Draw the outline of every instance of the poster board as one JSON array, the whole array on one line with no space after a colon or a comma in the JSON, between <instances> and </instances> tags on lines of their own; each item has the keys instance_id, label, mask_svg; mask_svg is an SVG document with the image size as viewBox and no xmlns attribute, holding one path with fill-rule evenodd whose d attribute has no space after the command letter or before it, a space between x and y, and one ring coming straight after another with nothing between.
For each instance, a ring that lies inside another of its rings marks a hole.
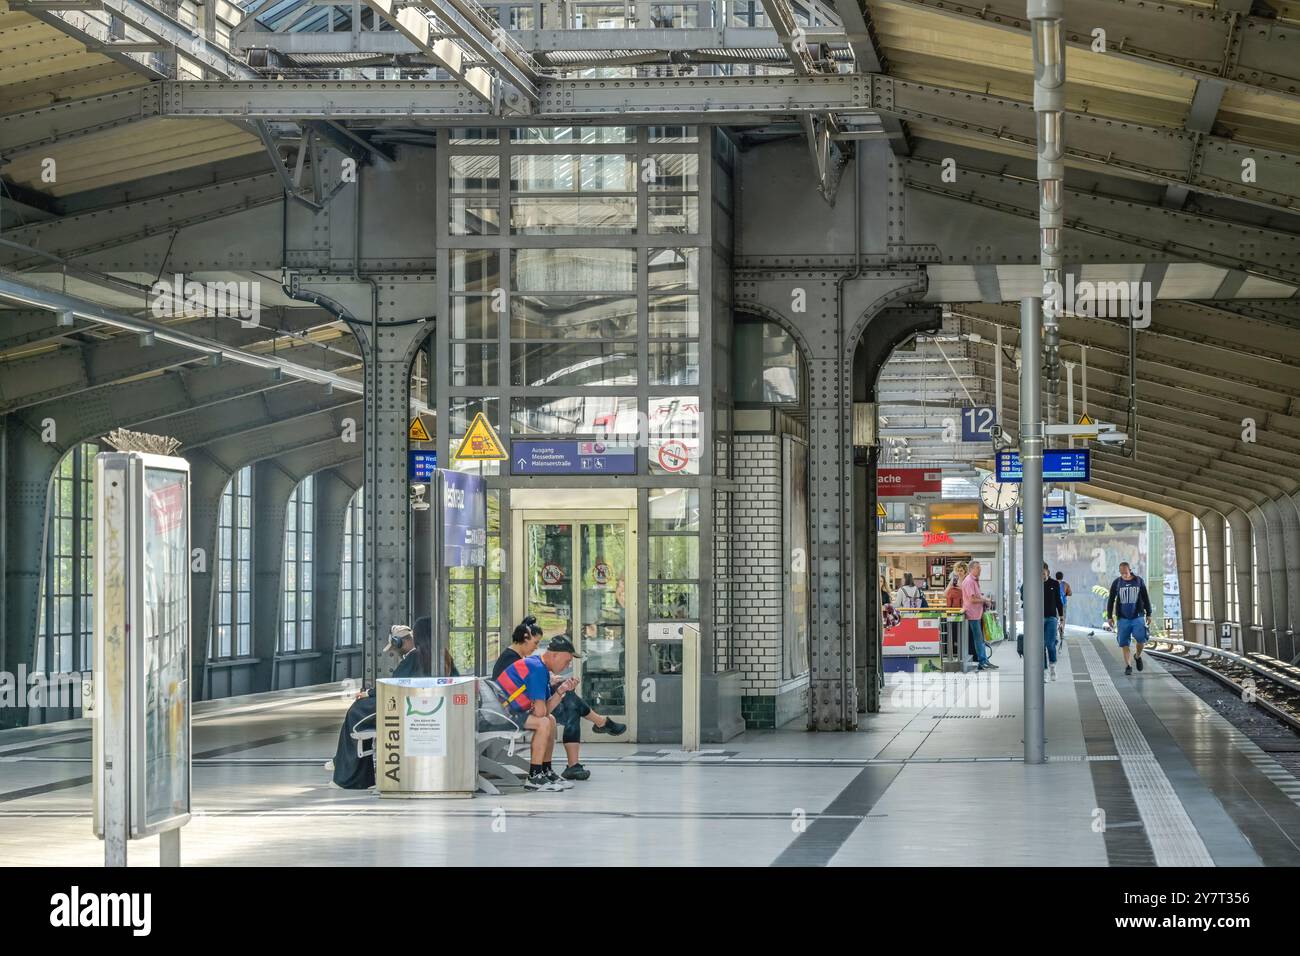
<instances>
[{"instance_id":1,"label":"poster board","mask_svg":"<svg viewBox=\"0 0 1300 956\"><path fill-rule=\"evenodd\" d=\"M97 455L95 470L95 662L93 742L93 824L95 833L124 852L124 842L182 827L189 819L191 808L191 652L189 463L184 459L134 452L108 452Z\"/></svg>"}]
</instances>

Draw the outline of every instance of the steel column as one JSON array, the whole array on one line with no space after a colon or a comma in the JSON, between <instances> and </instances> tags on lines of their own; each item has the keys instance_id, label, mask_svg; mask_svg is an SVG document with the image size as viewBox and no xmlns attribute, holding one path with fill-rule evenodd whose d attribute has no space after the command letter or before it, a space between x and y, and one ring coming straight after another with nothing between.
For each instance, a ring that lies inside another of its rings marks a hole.
<instances>
[{"instance_id":1,"label":"steel column","mask_svg":"<svg viewBox=\"0 0 1300 956\"><path fill-rule=\"evenodd\" d=\"M1027 764L1045 763L1044 712L1044 671L1042 664L1045 651L1043 591L1041 584L1043 557L1042 492L1043 445L1041 411L1041 299L1026 298L1021 301L1021 333L1022 351L1020 425L1020 455L1023 474L1022 487L1024 593L1024 671L1023 690L1024 712L1024 759Z\"/></svg>"}]
</instances>

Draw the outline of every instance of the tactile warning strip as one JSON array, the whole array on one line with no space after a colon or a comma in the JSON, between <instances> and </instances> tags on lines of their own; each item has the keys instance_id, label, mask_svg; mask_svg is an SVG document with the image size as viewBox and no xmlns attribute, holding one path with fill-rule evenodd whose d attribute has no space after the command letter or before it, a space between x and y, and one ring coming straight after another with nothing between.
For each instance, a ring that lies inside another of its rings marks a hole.
<instances>
[{"instance_id":1,"label":"tactile warning strip","mask_svg":"<svg viewBox=\"0 0 1300 956\"><path fill-rule=\"evenodd\" d=\"M1131 789L1157 864L1161 866L1213 866L1213 860L1170 782L1094 648L1086 641L1080 647L1098 699L1112 734L1122 767Z\"/></svg>"}]
</instances>

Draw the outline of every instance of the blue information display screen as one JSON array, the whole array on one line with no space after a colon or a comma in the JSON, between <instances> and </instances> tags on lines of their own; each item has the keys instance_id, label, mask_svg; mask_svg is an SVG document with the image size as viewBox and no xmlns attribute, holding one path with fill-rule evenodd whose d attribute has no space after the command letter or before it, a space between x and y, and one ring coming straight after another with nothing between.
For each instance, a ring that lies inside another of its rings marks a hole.
<instances>
[{"instance_id":1,"label":"blue information display screen","mask_svg":"<svg viewBox=\"0 0 1300 956\"><path fill-rule=\"evenodd\" d=\"M1090 449L1050 449L1043 452L1043 480L1061 482L1090 481ZM997 481L1019 483L1023 480L1023 471L1018 452L1012 451L998 452L996 466Z\"/></svg>"},{"instance_id":2,"label":"blue information display screen","mask_svg":"<svg viewBox=\"0 0 1300 956\"><path fill-rule=\"evenodd\" d=\"M595 475L599 474L636 475L635 446L608 444L602 441L559 441L513 440L511 444L511 475Z\"/></svg>"},{"instance_id":3,"label":"blue information display screen","mask_svg":"<svg viewBox=\"0 0 1300 956\"><path fill-rule=\"evenodd\" d=\"M1068 509L1064 506L1054 506L1043 509L1043 522L1044 526L1053 525L1068 525ZM1017 508L1017 524L1023 524L1023 511Z\"/></svg>"},{"instance_id":4,"label":"blue information display screen","mask_svg":"<svg viewBox=\"0 0 1300 956\"><path fill-rule=\"evenodd\" d=\"M435 451L415 450L408 450L408 480L418 482L430 482L437 467L437 456Z\"/></svg>"}]
</instances>

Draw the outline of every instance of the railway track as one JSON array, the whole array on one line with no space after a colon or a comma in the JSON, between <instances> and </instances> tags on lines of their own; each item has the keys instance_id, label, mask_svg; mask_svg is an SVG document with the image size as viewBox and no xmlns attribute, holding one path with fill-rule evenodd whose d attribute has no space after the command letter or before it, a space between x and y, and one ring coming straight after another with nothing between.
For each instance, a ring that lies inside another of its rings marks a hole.
<instances>
[{"instance_id":1,"label":"railway track","mask_svg":"<svg viewBox=\"0 0 1300 956\"><path fill-rule=\"evenodd\" d=\"M1153 638L1145 651L1160 658L1179 662L1213 677L1231 688L1245 700L1258 706L1300 733L1300 667L1264 654L1254 653L1243 655L1193 642L1170 638Z\"/></svg>"}]
</instances>

